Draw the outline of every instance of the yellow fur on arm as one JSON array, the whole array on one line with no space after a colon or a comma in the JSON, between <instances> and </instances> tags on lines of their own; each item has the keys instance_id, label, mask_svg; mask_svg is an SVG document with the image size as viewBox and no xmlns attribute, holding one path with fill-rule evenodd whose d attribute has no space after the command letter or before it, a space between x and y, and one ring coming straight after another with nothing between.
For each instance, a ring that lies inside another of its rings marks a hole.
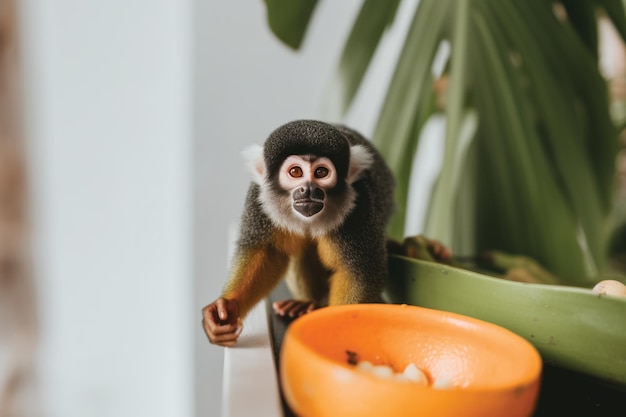
<instances>
[{"instance_id":1,"label":"yellow fur on arm","mask_svg":"<svg viewBox=\"0 0 626 417\"><path fill-rule=\"evenodd\" d=\"M266 245L261 248L253 250L243 250L236 256L231 275L223 291L223 297L227 299L235 299L239 301L240 317L244 318L251 309L262 299L271 292L286 272L289 259L286 254L278 251L271 245Z\"/></svg>"}]
</instances>

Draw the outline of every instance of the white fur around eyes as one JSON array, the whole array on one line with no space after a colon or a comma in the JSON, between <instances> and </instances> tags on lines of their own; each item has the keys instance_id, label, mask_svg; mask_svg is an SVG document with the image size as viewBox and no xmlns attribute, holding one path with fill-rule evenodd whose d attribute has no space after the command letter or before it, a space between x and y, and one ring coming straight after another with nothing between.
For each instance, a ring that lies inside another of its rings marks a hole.
<instances>
[{"instance_id":1,"label":"white fur around eyes","mask_svg":"<svg viewBox=\"0 0 626 417\"><path fill-rule=\"evenodd\" d=\"M283 163L280 169L279 176L279 183L284 190L291 190L311 182L324 189L327 190L335 186L337 182L337 176L334 164L329 158L324 157L315 159L311 162L308 158L296 155L291 155ZM316 169L321 167L328 168L328 176L321 178L316 178L314 174ZM291 177L288 171L293 167L299 167L302 171L302 176L297 178Z\"/></svg>"}]
</instances>

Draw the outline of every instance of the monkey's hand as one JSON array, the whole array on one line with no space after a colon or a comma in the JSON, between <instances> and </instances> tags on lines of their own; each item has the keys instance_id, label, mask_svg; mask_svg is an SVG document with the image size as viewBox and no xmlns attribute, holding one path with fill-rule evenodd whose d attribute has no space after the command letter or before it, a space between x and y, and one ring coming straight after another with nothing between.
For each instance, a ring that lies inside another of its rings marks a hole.
<instances>
[{"instance_id":1,"label":"monkey's hand","mask_svg":"<svg viewBox=\"0 0 626 417\"><path fill-rule=\"evenodd\" d=\"M310 312L314 310L316 307L314 303L310 301L296 300L291 299L289 300L278 301L273 303L273 308L276 314L282 317L286 317L295 318Z\"/></svg>"},{"instance_id":2,"label":"monkey's hand","mask_svg":"<svg viewBox=\"0 0 626 417\"><path fill-rule=\"evenodd\" d=\"M450 262L452 256L449 248L448 248L440 242L426 237L422 235L405 237L402 245L402 249L405 255L413 258L437 262L446 263Z\"/></svg>"},{"instance_id":3,"label":"monkey's hand","mask_svg":"<svg viewBox=\"0 0 626 417\"><path fill-rule=\"evenodd\" d=\"M228 300L220 296L217 300L203 308L202 312L203 316L202 322L204 330L208 337L210 342L214 344L226 347L230 347L235 345L243 327L239 319L239 302L234 299Z\"/></svg>"}]
</instances>

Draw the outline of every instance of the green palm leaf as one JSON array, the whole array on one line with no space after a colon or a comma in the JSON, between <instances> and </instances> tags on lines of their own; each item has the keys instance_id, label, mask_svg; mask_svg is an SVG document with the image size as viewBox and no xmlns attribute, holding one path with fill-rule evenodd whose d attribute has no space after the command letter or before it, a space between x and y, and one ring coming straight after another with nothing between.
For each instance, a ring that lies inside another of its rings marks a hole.
<instances>
[{"instance_id":1,"label":"green palm leaf","mask_svg":"<svg viewBox=\"0 0 626 417\"><path fill-rule=\"evenodd\" d=\"M273 33L285 44L294 49L299 49L303 40L311 18L317 4L317 0L264 0L266 5L269 26Z\"/></svg>"},{"instance_id":2,"label":"green palm leaf","mask_svg":"<svg viewBox=\"0 0 626 417\"><path fill-rule=\"evenodd\" d=\"M365 0L344 47L336 74L330 86L328 106L339 109L338 113L344 115L352 102L364 76L385 29L390 25L394 17L400 0L381 1L377 0Z\"/></svg>"},{"instance_id":3,"label":"green palm leaf","mask_svg":"<svg viewBox=\"0 0 626 417\"><path fill-rule=\"evenodd\" d=\"M403 236L409 188L408 180L411 171L413 158L419 141L419 133L433 110L433 80L431 72L432 61L443 37L448 8L454 3L449 0L424 0L419 3L397 65L372 139L393 170L398 182L396 194L397 211L392 220L389 230L391 236L398 238ZM435 30L428 25L434 24Z\"/></svg>"}]
</instances>

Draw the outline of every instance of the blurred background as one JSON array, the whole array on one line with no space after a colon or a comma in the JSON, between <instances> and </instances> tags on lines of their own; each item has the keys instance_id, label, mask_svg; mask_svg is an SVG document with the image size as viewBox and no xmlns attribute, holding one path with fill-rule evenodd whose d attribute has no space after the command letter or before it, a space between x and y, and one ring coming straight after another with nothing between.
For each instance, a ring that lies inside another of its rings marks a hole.
<instances>
[{"instance_id":1,"label":"blurred background","mask_svg":"<svg viewBox=\"0 0 626 417\"><path fill-rule=\"evenodd\" d=\"M212 416L221 410L222 350L209 344L200 326L201 308L218 296L227 274L227 243L230 230L237 222L249 181L240 153L248 144L261 143L274 128L296 118L322 118L322 95L335 68L342 43L361 2L353 0L319 6L312 24L318 34L306 40L300 53L283 46L268 30L264 1L231 2L179 0L86 2L73 0L2 0L2 23L14 22L17 67L10 67L25 89L12 97L23 102L23 131L16 134L24 146L28 213L25 230L30 236L36 317L29 320L29 331L11 328L12 311L0 310L4 333L0 333L0 415L5 416L79 417L86 416ZM360 100L349 116L351 123L367 135L373 128L379 100ZM28 306L28 292L2 287L3 297ZM388 65L383 62L373 72L371 79L388 77L395 51L392 46ZM384 84L368 80L372 94L383 94ZM28 363L28 344L34 344L35 369Z\"/></svg>"},{"instance_id":2,"label":"blurred background","mask_svg":"<svg viewBox=\"0 0 626 417\"><path fill-rule=\"evenodd\" d=\"M407 107L403 102L385 103L386 94L418 1L389 2L384 8L393 15L345 115L328 107L328 94L345 42L362 6L376 1L319 2L299 51L288 48L268 29L266 1L124 0L101 2L70 0L0 0L0 135L0 372L0 416L84 417L115 416L214 416L221 411L223 349L209 344L201 328L201 308L218 297L227 275L228 244L238 221L250 178L240 154L249 144L259 144L280 124L303 117L345 122L369 137L377 136L377 124L384 105L393 119ZM427 120L415 121L426 111L419 106L404 122L415 156L390 140L386 150L399 154L411 192L397 230L406 234L423 233L430 195L443 162L446 107L439 102L454 74L445 63L450 56L449 27L433 28L440 31L425 71L434 88L419 97L430 106ZM598 28L607 40L600 49L604 76L611 81L610 94L624 104L624 43L606 21ZM531 241L539 230L557 239L561 238L537 222L546 215L520 222L518 213L506 213L494 204L502 223L527 232ZM596 74L595 58L550 18L546 28L567 37L576 50L569 58L586 62ZM509 13L492 0L493 39L505 39L496 31L509 29L495 12ZM596 19L590 2L562 2L572 11L579 7ZM444 237L459 229L448 216L430 224L445 225ZM441 17L456 10L451 1L422 3L441 6ZM509 55L505 45L504 64L520 69L518 57ZM594 26L582 20L592 45L597 45ZM454 188L442 206L459 207ZM626 27L623 16L607 6L613 20ZM621 164L621 201L625 201L625 167ZM468 63L482 69L483 61L469 54ZM503 119L481 115L481 126ZM596 135L616 149L613 135ZM15 216L14 204L23 204L25 216ZM606 223L607 209L590 220ZM612 176L613 153L603 163ZM577 258L558 250L567 265ZM476 113L468 112L469 126L476 126ZM530 136L544 144L545 131ZM585 251L574 241L571 254ZM541 200L545 207L554 206L549 198ZM494 85L480 92L502 91ZM563 211L553 210L554 218L562 218ZM572 230L578 231L578 219L572 220ZM517 117L518 107L504 116ZM566 189L564 208L572 191ZM25 178L26 187L13 187ZM534 6L515 6L530 12ZM504 184L515 195L519 189ZM596 140L592 131L585 140Z\"/></svg>"}]
</instances>

